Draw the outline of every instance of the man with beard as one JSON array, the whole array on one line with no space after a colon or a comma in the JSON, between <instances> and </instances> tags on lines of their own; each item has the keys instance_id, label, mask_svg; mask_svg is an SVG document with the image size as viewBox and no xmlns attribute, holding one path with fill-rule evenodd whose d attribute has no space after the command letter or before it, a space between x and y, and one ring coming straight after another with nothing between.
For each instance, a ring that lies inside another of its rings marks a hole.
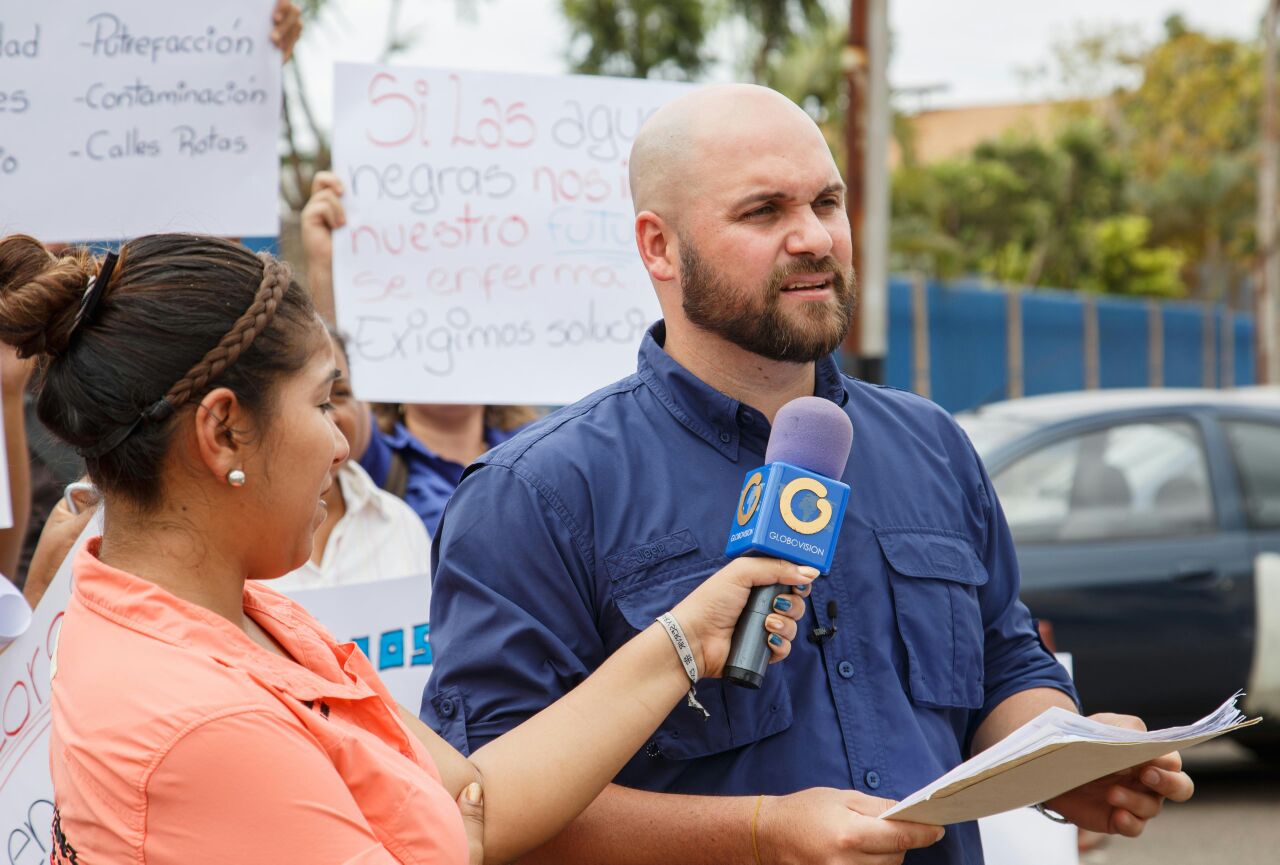
<instances>
[{"instance_id":1,"label":"man with beard","mask_svg":"<svg viewBox=\"0 0 1280 865\"><path fill-rule=\"evenodd\" d=\"M1019 593L1013 546L989 480L967 440L946 413L925 399L842 376L830 355L848 330L854 299L851 240L840 176L818 128L797 106L765 88L735 85L697 90L654 113L637 138L630 160L637 244L665 314L644 339L635 374L556 413L485 456L470 470L447 508L435 546L431 636L437 662L422 705L422 717L462 750L479 747L570 690L616 649L722 566L727 526L745 471L762 463L772 418L786 401L811 394L833 401L849 414L858 435L844 479L854 490L830 575L813 584L814 640L796 640L787 669L770 673L758 691L703 680L696 693L710 717L681 705L577 822L530 861L599 863L887 863L965 863L982 862L976 824L939 829L875 818L882 810L1054 704L1074 710L1073 686L1038 638ZM1187 798L1192 786L1175 754L1137 771L1065 794L1048 804L1088 828L1136 836L1166 797Z\"/></svg>"}]
</instances>

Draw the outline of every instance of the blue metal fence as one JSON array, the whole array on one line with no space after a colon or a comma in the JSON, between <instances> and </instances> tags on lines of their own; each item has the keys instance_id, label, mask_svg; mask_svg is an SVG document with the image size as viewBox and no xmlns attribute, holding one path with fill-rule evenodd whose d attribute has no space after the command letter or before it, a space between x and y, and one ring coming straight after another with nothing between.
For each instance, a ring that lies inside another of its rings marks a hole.
<instances>
[{"instance_id":1,"label":"blue metal fence","mask_svg":"<svg viewBox=\"0 0 1280 865\"><path fill-rule=\"evenodd\" d=\"M930 285L928 289L930 368L940 391L959 403L977 404L1003 398L1006 366L1006 304L1004 294L971 290L957 291L938 285ZM962 364L954 361L964 358Z\"/></svg>"},{"instance_id":2,"label":"blue metal fence","mask_svg":"<svg viewBox=\"0 0 1280 865\"><path fill-rule=\"evenodd\" d=\"M1145 387L1152 383L1153 373L1150 360L1151 338L1149 331L1150 313L1145 305L1131 301L1100 297L1096 301L1099 336L1099 385L1104 388Z\"/></svg>"},{"instance_id":3,"label":"blue metal fence","mask_svg":"<svg viewBox=\"0 0 1280 865\"><path fill-rule=\"evenodd\" d=\"M884 365L887 384L920 391L949 410L957 411L1012 396L1041 394L1096 386L1106 388L1158 386L1181 387L1244 385L1255 383L1253 317L1216 306L1186 302L1157 302L1075 292L1038 290L1011 294L972 283L917 283L899 276L889 282L888 354Z\"/></svg>"},{"instance_id":4,"label":"blue metal fence","mask_svg":"<svg viewBox=\"0 0 1280 865\"><path fill-rule=\"evenodd\" d=\"M1044 292L1024 295L1021 299L1023 330L1023 361L1024 395L1033 395L1085 388L1085 366L1083 306L1078 298L1062 292Z\"/></svg>"}]
</instances>

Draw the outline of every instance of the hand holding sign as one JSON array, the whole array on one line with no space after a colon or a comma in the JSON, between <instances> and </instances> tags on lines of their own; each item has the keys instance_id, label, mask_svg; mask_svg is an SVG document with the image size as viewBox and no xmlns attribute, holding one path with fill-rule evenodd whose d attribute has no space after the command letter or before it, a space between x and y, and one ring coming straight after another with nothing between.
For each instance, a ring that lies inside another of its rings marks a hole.
<instances>
[{"instance_id":1,"label":"hand holding sign","mask_svg":"<svg viewBox=\"0 0 1280 865\"><path fill-rule=\"evenodd\" d=\"M272 29L270 37L273 44L281 51L284 61L288 62L292 57L293 49L302 31L301 9L291 0L278 0L272 13Z\"/></svg>"}]
</instances>

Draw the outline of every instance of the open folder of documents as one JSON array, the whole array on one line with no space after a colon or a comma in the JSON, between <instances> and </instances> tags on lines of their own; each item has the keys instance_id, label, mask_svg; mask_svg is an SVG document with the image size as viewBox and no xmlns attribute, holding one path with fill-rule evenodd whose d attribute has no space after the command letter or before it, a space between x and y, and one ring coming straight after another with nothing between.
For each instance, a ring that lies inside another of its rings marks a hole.
<instances>
[{"instance_id":1,"label":"open folder of documents","mask_svg":"<svg viewBox=\"0 0 1280 865\"><path fill-rule=\"evenodd\" d=\"M1235 704L1242 694L1237 693L1211 714L1191 725L1143 732L1103 724L1056 707L1047 710L1000 741L885 811L881 817L938 825L967 821L1046 801L1066 791L1106 775L1120 771L1173 751L1187 748L1262 720L1246 720Z\"/></svg>"}]
</instances>

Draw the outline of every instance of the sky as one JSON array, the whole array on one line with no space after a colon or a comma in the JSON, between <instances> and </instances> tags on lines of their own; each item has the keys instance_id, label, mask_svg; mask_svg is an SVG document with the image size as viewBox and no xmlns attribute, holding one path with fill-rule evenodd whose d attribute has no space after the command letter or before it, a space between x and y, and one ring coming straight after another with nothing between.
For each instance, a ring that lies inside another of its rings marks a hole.
<instances>
[{"instance_id":1,"label":"sky","mask_svg":"<svg viewBox=\"0 0 1280 865\"><path fill-rule=\"evenodd\" d=\"M893 48L889 74L892 88L942 87L923 103L913 97L903 108L969 105L1039 99L1052 94L1044 83L1029 83L1021 71L1045 63L1053 46L1081 31L1114 25L1131 29L1139 38L1155 41L1165 17L1176 10L1195 27L1243 39L1256 35L1265 0L968 0L888 0ZM412 50L395 58L397 63L500 71L556 74L566 71L567 30L559 12L560 0L473 0L474 14L459 14L457 0L406 0L402 26L418 33ZM328 65L335 60L376 62L386 35L389 0L334 0L324 18L305 35L298 55L317 111L327 127L331 89ZM711 77L720 80L732 79L732 70L721 66ZM733 37L722 34L720 44Z\"/></svg>"}]
</instances>

